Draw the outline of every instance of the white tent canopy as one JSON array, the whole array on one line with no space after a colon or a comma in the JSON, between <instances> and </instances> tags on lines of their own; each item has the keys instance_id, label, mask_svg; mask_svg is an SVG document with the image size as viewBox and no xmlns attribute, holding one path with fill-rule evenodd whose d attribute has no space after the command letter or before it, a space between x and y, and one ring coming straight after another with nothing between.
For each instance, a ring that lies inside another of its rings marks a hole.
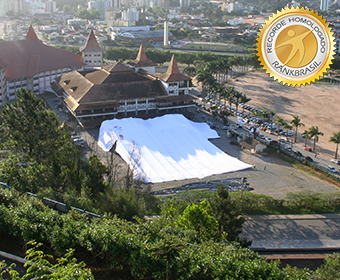
<instances>
[{"instance_id":1,"label":"white tent canopy","mask_svg":"<svg viewBox=\"0 0 340 280\"><path fill-rule=\"evenodd\" d=\"M109 151L116 142L116 151L130 166L134 173L134 178L148 182L158 182L178 180L193 178L203 178L212 175L241 170L251 167L251 166L235 158L228 155L209 142L207 138L219 138L218 134L205 123L199 123L193 122L178 114L173 114L146 120L135 118L116 119L104 121L100 128L98 143L105 151Z\"/></svg>"}]
</instances>

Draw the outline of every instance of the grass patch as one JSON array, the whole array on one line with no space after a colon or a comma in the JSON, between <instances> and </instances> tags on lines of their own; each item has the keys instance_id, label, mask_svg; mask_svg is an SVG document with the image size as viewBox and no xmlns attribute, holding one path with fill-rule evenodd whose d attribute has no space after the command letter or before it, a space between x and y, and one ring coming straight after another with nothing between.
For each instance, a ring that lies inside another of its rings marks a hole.
<instances>
[{"instance_id":1,"label":"grass patch","mask_svg":"<svg viewBox=\"0 0 340 280\"><path fill-rule=\"evenodd\" d=\"M282 151L281 150L279 154L277 154L277 149L271 145L264 151L271 155L278 157L278 158L291 164L293 164L297 161L291 156L286 154Z\"/></svg>"},{"instance_id":2,"label":"grass patch","mask_svg":"<svg viewBox=\"0 0 340 280\"><path fill-rule=\"evenodd\" d=\"M336 179L323 172L315 170L315 169L306 165L300 164L293 164L296 168L304 171L324 181L326 181L340 188L340 182Z\"/></svg>"},{"instance_id":3,"label":"grass patch","mask_svg":"<svg viewBox=\"0 0 340 280\"><path fill-rule=\"evenodd\" d=\"M206 51L222 51L227 52L225 51L239 52L243 52L245 48L246 47L242 47L231 44L225 45L212 44L196 43L188 43L180 47L180 49L192 49Z\"/></svg>"}]
</instances>

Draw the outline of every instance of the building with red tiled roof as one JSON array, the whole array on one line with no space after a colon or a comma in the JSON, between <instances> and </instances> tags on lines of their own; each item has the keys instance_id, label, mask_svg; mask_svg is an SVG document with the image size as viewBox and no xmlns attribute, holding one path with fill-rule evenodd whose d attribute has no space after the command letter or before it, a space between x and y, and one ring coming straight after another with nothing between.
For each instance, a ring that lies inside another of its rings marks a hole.
<instances>
[{"instance_id":1,"label":"building with red tiled roof","mask_svg":"<svg viewBox=\"0 0 340 280\"><path fill-rule=\"evenodd\" d=\"M80 53L81 51L83 56L83 60L87 65L87 67L101 67L102 65L102 61L104 49L100 47L100 46L96 38L95 34L93 30L91 30L91 31L84 46L80 48Z\"/></svg>"},{"instance_id":2,"label":"building with red tiled roof","mask_svg":"<svg viewBox=\"0 0 340 280\"><path fill-rule=\"evenodd\" d=\"M192 96L188 94L189 82L190 78L180 73L175 59L173 56L167 75L171 78L166 81L149 72L142 68L132 68L118 62L114 64L108 65L99 70L83 71L84 72L76 71L62 76L58 82L54 83L54 88L59 97L63 97L65 103L72 114L82 123L95 119L98 123L104 119L108 119L112 118L172 112L183 110L194 105ZM142 66L138 62L147 60L145 53L140 53L135 61L135 65Z\"/></svg>"},{"instance_id":3,"label":"building with red tiled roof","mask_svg":"<svg viewBox=\"0 0 340 280\"><path fill-rule=\"evenodd\" d=\"M15 98L15 92L23 88L31 91L37 94L43 93L57 77L81 68L85 65L81 56L72 53L64 50L51 47L44 44L38 38L32 26L31 25L25 39L23 40L4 42L0 44L0 66L1 70L0 87L0 105L2 105L7 101Z\"/></svg>"}]
</instances>

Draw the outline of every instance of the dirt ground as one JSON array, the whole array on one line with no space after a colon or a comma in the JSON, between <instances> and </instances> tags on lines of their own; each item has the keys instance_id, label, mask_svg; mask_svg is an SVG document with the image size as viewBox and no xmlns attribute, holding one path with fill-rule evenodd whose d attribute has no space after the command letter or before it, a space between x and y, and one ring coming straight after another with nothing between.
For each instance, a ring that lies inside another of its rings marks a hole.
<instances>
[{"instance_id":1,"label":"dirt ground","mask_svg":"<svg viewBox=\"0 0 340 280\"><path fill-rule=\"evenodd\" d=\"M271 78L264 72L257 71L248 73L227 84L234 85L236 89L247 95L247 97L253 99L247 104L258 109L264 109L276 112L276 116L279 116L289 123L294 115L298 115L305 126L299 128L299 132L307 130L312 126L318 126L320 131L324 133L324 136L320 136L319 141L316 146L316 151L329 158L334 157L336 145L328 141L334 132L340 132L339 103L340 105L340 85L332 84L315 84L298 87L294 87L284 86ZM313 146L313 139L307 141L309 146ZM299 138L300 143L304 141L302 138Z\"/></svg>"}]
</instances>

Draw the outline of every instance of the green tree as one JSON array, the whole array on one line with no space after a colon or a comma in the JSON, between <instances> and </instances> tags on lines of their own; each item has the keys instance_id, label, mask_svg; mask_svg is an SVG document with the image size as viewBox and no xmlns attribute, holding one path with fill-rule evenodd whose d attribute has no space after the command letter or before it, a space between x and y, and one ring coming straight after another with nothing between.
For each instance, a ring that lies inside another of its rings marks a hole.
<instances>
[{"instance_id":1,"label":"green tree","mask_svg":"<svg viewBox=\"0 0 340 280\"><path fill-rule=\"evenodd\" d=\"M204 68L200 68L197 72L196 81L202 84L202 91L203 99L206 95L207 87L212 84L213 84L215 80L210 69L209 69L205 67Z\"/></svg>"},{"instance_id":2,"label":"green tree","mask_svg":"<svg viewBox=\"0 0 340 280\"><path fill-rule=\"evenodd\" d=\"M91 20L98 19L100 18L100 14L99 10L94 9L88 10L86 9L88 8L81 8L83 9L78 9L76 13L75 12L75 16L80 18L83 19Z\"/></svg>"},{"instance_id":3,"label":"green tree","mask_svg":"<svg viewBox=\"0 0 340 280\"><path fill-rule=\"evenodd\" d=\"M209 240L216 237L218 229L218 222L212 216L212 211L211 206L208 201L204 200L199 204L192 204L186 207L181 215L175 223L176 226L184 230L189 230L187 229L195 230L200 238L204 240Z\"/></svg>"},{"instance_id":4,"label":"green tree","mask_svg":"<svg viewBox=\"0 0 340 280\"><path fill-rule=\"evenodd\" d=\"M319 137L319 136L323 136L325 134L320 131L319 130L318 126L313 126L309 128L309 136L310 138L314 138L313 147L313 151L315 151L315 147L317 141L318 143Z\"/></svg>"},{"instance_id":5,"label":"green tree","mask_svg":"<svg viewBox=\"0 0 340 280\"><path fill-rule=\"evenodd\" d=\"M179 238L175 236L163 233L161 238L150 248L151 254L156 256L162 259L165 259L166 263L166 280L171 279L177 279L176 274L178 274L178 267L176 258L178 257L181 251L186 244ZM170 279L169 276L169 271L170 273Z\"/></svg>"},{"instance_id":6,"label":"green tree","mask_svg":"<svg viewBox=\"0 0 340 280\"><path fill-rule=\"evenodd\" d=\"M191 77L197 76L196 75L196 68L192 66L188 66L184 68L184 72Z\"/></svg>"},{"instance_id":7,"label":"green tree","mask_svg":"<svg viewBox=\"0 0 340 280\"><path fill-rule=\"evenodd\" d=\"M297 136L298 128L305 125L302 123L300 118L298 117L300 116L295 115L294 117L293 115L293 119L290 122L294 128L295 131L294 136L294 142L298 141L297 140Z\"/></svg>"},{"instance_id":8,"label":"green tree","mask_svg":"<svg viewBox=\"0 0 340 280\"><path fill-rule=\"evenodd\" d=\"M288 139L288 133L290 129L291 131L293 127L287 123L285 122L283 126L282 127L285 131L286 129L286 136Z\"/></svg>"},{"instance_id":9,"label":"green tree","mask_svg":"<svg viewBox=\"0 0 340 280\"><path fill-rule=\"evenodd\" d=\"M333 136L331 136L329 141L336 144L335 157L336 160L337 158L338 153L338 149L340 142L340 132L336 132L338 133L333 133Z\"/></svg>"},{"instance_id":10,"label":"green tree","mask_svg":"<svg viewBox=\"0 0 340 280\"><path fill-rule=\"evenodd\" d=\"M230 111L226 111L224 110L220 112L220 117L222 118L223 124L227 124L228 122L228 118L231 114L231 113Z\"/></svg>"},{"instance_id":11,"label":"green tree","mask_svg":"<svg viewBox=\"0 0 340 280\"><path fill-rule=\"evenodd\" d=\"M232 101L234 97L235 91L236 93L234 86L230 87L229 85L229 87L225 87L225 91L222 93L222 97L226 99L228 101L229 107L229 111L231 114L231 107Z\"/></svg>"},{"instance_id":12,"label":"green tree","mask_svg":"<svg viewBox=\"0 0 340 280\"><path fill-rule=\"evenodd\" d=\"M305 130L302 134L301 132L301 136L304 136L305 140L304 141L304 145L306 148L307 143L307 140L310 139L309 131L307 130Z\"/></svg>"},{"instance_id":13,"label":"green tree","mask_svg":"<svg viewBox=\"0 0 340 280\"><path fill-rule=\"evenodd\" d=\"M239 91L235 91L234 95L235 101L236 114L236 116L238 112L238 108L240 101L241 97L242 99L243 94Z\"/></svg>"},{"instance_id":14,"label":"green tree","mask_svg":"<svg viewBox=\"0 0 340 280\"><path fill-rule=\"evenodd\" d=\"M279 134L280 130L281 127L284 123L284 121L281 117L277 116L274 120L274 121L277 125L277 130Z\"/></svg>"},{"instance_id":15,"label":"green tree","mask_svg":"<svg viewBox=\"0 0 340 280\"><path fill-rule=\"evenodd\" d=\"M35 161L40 162L49 154L53 153L51 145L51 142L59 136L57 130L59 121L57 116L52 110L46 110L46 105L42 98L36 98L35 94L22 88L21 91L16 92L16 101L12 103L6 103L5 107L1 110L3 138L6 139L5 148L13 151L22 153Z\"/></svg>"},{"instance_id":16,"label":"green tree","mask_svg":"<svg viewBox=\"0 0 340 280\"><path fill-rule=\"evenodd\" d=\"M242 227L245 220L245 216L241 215L240 209L237 202L230 199L228 190L225 186L220 186L217 191L217 195L213 196L209 200L214 218L218 221L218 232L220 237L222 238L226 237L228 241L237 241L244 245L251 245L245 240L240 240L239 236L242 231Z\"/></svg>"},{"instance_id":17,"label":"green tree","mask_svg":"<svg viewBox=\"0 0 340 280\"><path fill-rule=\"evenodd\" d=\"M64 5L63 7L63 11L64 13L68 13L71 9L70 5Z\"/></svg>"},{"instance_id":18,"label":"green tree","mask_svg":"<svg viewBox=\"0 0 340 280\"><path fill-rule=\"evenodd\" d=\"M29 279L45 279L58 280L62 279L79 280L90 280L94 278L90 269L86 268L86 264L83 262L77 263L77 259L73 258L74 249L69 249L63 257L59 258L54 262L52 255L48 255L38 249L44 244L33 241L28 244L33 247L26 252L26 256L25 258L31 261L24 264L27 269L26 273L21 277L19 276L19 272L15 270L15 265L6 266L5 261L0 263L0 279L7 279L2 277L7 273L9 274L12 280ZM50 260L53 260L52 264Z\"/></svg>"},{"instance_id":19,"label":"green tree","mask_svg":"<svg viewBox=\"0 0 340 280\"><path fill-rule=\"evenodd\" d=\"M312 279L317 280L335 280L340 279L340 269L339 271L340 263L340 254L336 253L331 254L333 255L328 255L324 261L324 263L321 267L317 268L314 274L313 276L312 274Z\"/></svg>"},{"instance_id":20,"label":"green tree","mask_svg":"<svg viewBox=\"0 0 340 280\"><path fill-rule=\"evenodd\" d=\"M269 120L270 116L268 111L266 109L262 109L261 113L260 111L260 116L265 120Z\"/></svg>"},{"instance_id":21,"label":"green tree","mask_svg":"<svg viewBox=\"0 0 340 280\"><path fill-rule=\"evenodd\" d=\"M88 190L91 198L95 198L99 196L97 195L104 192L106 188L103 175L107 175L107 170L106 166L102 164L96 155L92 155L89 159L89 163L85 166L85 186Z\"/></svg>"},{"instance_id":22,"label":"green tree","mask_svg":"<svg viewBox=\"0 0 340 280\"><path fill-rule=\"evenodd\" d=\"M246 104L252 100L252 99L247 97L246 94L243 94L240 100L240 101L242 104ZM245 107L243 106L242 113L243 115Z\"/></svg>"}]
</instances>

